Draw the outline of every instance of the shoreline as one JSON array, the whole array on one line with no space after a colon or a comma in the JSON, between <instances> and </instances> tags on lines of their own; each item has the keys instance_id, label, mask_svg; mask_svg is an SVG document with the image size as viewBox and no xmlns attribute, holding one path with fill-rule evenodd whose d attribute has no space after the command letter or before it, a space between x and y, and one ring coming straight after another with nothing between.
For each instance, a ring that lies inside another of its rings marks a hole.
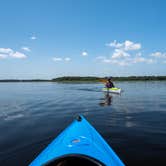
<instances>
[{"instance_id":1,"label":"shoreline","mask_svg":"<svg viewBox=\"0 0 166 166\"><path fill-rule=\"evenodd\" d=\"M68 76L66 77L60 77L52 79L2 79L1 78L0 83L7 82L38 82L48 82L65 83L98 83L105 82L107 80L106 77L84 77ZM128 77L112 77L112 80L117 82L128 81L166 81L166 76L130 76Z\"/></svg>"}]
</instances>

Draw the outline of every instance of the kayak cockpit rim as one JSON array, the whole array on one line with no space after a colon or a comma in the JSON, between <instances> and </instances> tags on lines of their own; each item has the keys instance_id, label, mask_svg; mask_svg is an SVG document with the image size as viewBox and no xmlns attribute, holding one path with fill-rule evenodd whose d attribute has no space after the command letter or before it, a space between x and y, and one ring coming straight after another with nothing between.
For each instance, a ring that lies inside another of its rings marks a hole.
<instances>
[{"instance_id":1,"label":"kayak cockpit rim","mask_svg":"<svg viewBox=\"0 0 166 166\"><path fill-rule=\"evenodd\" d=\"M65 155L60 157L47 162L47 163L42 166L79 166L77 165L82 166L107 166L100 161L96 159L89 156L84 155L80 154L68 154L70 155Z\"/></svg>"}]
</instances>

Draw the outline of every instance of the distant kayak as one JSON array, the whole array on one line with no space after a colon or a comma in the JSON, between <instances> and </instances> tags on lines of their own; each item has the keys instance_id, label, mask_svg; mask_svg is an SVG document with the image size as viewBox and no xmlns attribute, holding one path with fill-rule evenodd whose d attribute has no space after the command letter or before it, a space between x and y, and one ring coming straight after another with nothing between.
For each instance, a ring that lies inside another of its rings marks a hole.
<instances>
[{"instance_id":1,"label":"distant kayak","mask_svg":"<svg viewBox=\"0 0 166 166\"><path fill-rule=\"evenodd\" d=\"M121 88L103 88L102 90L106 92L116 93L120 94L121 92Z\"/></svg>"},{"instance_id":2,"label":"distant kayak","mask_svg":"<svg viewBox=\"0 0 166 166\"><path fill-rule=\"evenodd\" d=\"M122 162L112 149L104 140L101 136L89 123L83 116L79 116L55 139L42 151L30 165L31 166L86 166L124 166L123 162Z\"/></svg>"}]
</instances>

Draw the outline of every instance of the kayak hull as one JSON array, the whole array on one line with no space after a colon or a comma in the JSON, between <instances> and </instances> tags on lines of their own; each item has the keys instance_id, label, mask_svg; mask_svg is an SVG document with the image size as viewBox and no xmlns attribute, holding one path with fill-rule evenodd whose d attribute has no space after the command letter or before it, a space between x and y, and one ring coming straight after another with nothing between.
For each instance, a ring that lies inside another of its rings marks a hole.
<instances>
[{"instance_id":1,"label":"kayak hull","mask_svg":"<svg viewBox=\"0 0 166 166\"><path fill-rule=\"evenodd\" d=\"M121 89L119 88L104 88L102 89L104 92L115 93L120 94L121 93Z\"/></svg>"},{"instance_id":2,"label":"kayak hull","mask_svg":"<svg viewBox=\"0 0 166 166\"><path fill-rule=\"evenodd\" d=\"M121 166L125 165L123 163L108 144L107 144L97 131L95 130L83 116L79 116L79 119L74 120L61 134L48 145L44 151L39 154L36 158L30 165L31 166L37 166L44 165L49 162L55 160L64 156L77 156L79 155L91 158L100 162L107 166Z\"/></svg>"}]
</instances>

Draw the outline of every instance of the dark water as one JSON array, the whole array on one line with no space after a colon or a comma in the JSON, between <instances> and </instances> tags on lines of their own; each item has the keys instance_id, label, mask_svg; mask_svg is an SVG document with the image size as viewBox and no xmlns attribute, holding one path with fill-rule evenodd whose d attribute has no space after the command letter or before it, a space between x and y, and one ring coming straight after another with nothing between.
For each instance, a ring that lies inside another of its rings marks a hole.
<instances>
[{"instance_id":1,"label":"dark water","mask_svg":"<svg viewBox=\"0 0 166 166\"><path fill-rule=\"evenodd\" d=\"M67 84L45 83L1 83L0 86L0 165L5 166L25 166L29 164L39 152L69 124L79 114L83 114L88 120L99 132L111 146L126 165L166 165L166 82L159 82L117 82L116 85L124 90L123 94L109 96L101 92L102 85L98 84Z\"/></svg>"}]
</instances>

